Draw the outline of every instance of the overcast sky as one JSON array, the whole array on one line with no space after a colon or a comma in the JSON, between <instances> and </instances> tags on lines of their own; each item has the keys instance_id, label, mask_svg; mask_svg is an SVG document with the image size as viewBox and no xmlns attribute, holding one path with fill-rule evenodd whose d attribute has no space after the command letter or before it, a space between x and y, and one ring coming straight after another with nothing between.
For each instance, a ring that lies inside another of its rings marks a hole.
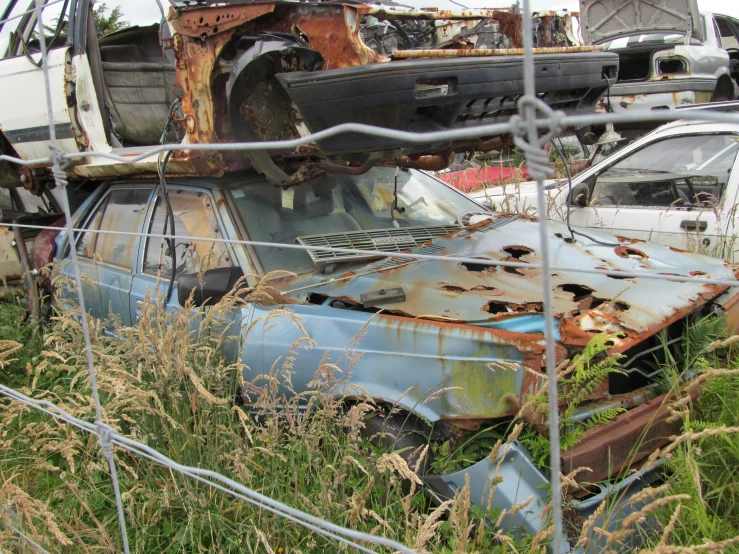
<instances>
[{"instance_id":1,"label":"overcast sky","mask_svg":"<svg viewBox=\"0 0 739 554\"><path fill-rule=\"evenodd\" d=\"M160 12L155 0L105 0L104 2L108 7L120 6L123 11L125 20L135 24L150 24L160 19ZM729 15L739 18L739 0L698 0L699 8L706 11L712 11ZM579 0L531 0L532 10L557 10L566 9L572 11L579 11ZM499 8L510 7L515 0L458 0L458 2L468 7L482 8ZM449 0L395 0L401 3L411 5L415 7L437 7L445 9L452 9L458 6ZM168 0L160 0L166 9L169 4Z\"/></svg>"}]
</instances>

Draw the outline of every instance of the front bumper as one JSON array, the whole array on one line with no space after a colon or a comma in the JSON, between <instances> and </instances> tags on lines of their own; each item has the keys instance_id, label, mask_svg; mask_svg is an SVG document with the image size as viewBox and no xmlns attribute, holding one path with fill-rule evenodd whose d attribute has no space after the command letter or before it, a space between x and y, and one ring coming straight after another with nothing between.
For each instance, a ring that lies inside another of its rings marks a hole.
<instances>
[{"instance_id":1,"label":"front bumper","mask_svg":"<svg viewBox=\"0 0 739 554\"><path fill-rule=\"evenodd\" d=\"M428 476L424 479L434 492L445 498L453 498L457 490L463 489L469 476L471 502L485 509L489 507L508 510L532 498L525 508L505 517L502 524L502 531L509 536L533 535L550 525L547 514L552 515L546 508L549 501L550 479L536 467L526 449L519 442L514 442L494 460L485 459L464 470L441 476ZM606 546L606 537L592 530L597 527L609 532L617 531L626 517L640 510L646 505L646 501L634 501L635 495L661 478L660 462L650 469L634 472L618 482L597 485L598 492L586 500L570 502L569 506L576 520L585 521L594 514L602 502L609 502L608 509L596 519L588 539L587 546L589 551L599 551ZM617 547L629 553L639 545L639 533L634 533ZM562 552L571 552L578 537L569 537L565 531L567 541ZM492 479L499 482L490 501ZM496 476L497 465L502 457L503 461ZM581 547L574 552L585 552Z\"/></svg>"},{"instance_id":2,"label":"front bumper","mask_svg":"<svg viewBox=\"0 0 739 554\"><path fill-rule=\"evenodd\" d=\"M524 93L522 56L502 56L498 57L459 57L400 60L326 71L284 73L277 76L310 130L314 133L341 123L354 122L404 131L419 132L464 128L506 121L517 109L517 100ZM614 76L618 66L618 55L602 52L543 54L535 57L536 89L541 98L554 108L570 112L592 112L598 99L605 91L608 83L605 76ZM376 151L402 153L418 150L413 144L395 139L343 134L319 141L320 148L328 154ZM430 151L429 145L420 149Z\"/></svg>"}]
</instances>

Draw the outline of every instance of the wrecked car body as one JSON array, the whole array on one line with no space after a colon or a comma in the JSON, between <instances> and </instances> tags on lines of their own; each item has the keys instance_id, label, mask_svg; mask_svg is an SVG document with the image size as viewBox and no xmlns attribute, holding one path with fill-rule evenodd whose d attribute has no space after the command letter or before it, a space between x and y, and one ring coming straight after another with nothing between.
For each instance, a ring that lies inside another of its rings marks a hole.
<instances>
[{"instance_id":1,"label":"wrecked car body","mask_svg":"<svg viewBox=\"0 0 739 554\"><path fill-rule=\"evenodd\" d=\"M739 91L739 82L730 62L731 55L723 45L719 22L730 25L731 18L717 14L698 12L697 0L668 0L658 4L651 2L612 0L581 0L581 13L583 39L589 44L602 44L605 50L619 54L619 73L599 102L596 110L601 113L618 112L635 109L652 110L673 109L679 106L734 99Z\"/></svg>"},{"instance_id":2,"label":"wrecked car body","mask_svg":"<svg viewBox=\"0 0 739 554\"><path fill-rule=\"evenodd\" d=\"M89 0L68 3L48 43L55 131L59 148L68 153L99 152L131 158L162 142L183 145L167 160L166 171L173 175L218 176L252 166L275 182L292 184L321 171L327 163L353 170L381 163L429 169L446 167L455 149L489 150L498 137L485 136L422 146L398 140L346 133L293 149L256 153L191 150L186 145L295 139L343 123L360 123L413 132L466 128L505 120L516 111L516 101L522 93L521 15L499 10L419 11L349 3L241 2L174 3L160 24L127 28L98 38ZM0 31L6 58L0 61L0 124L7 143L2 153L37 161L49 156L44 80L38 61L39 46L34 11L7 22ZM572 46L573 26L570 16L547 15L538 19L537 44L546 50L536 56L537 88L542 99L556 109L580 113L591 112L619 67L617 56L592 47ZM98 180L133 175L156 174L161 161L157 155L133 163L101 157L77 158L65 169L69 178ZM49 186L48 163L37 163L26 187ZM33 5L25 0L8 0L4 15L22 13ZM3 186L18 186L21 175L13 175ZM378 35L378 24L397 38Z\"/></svg>"},{"instance_id":3,"label":"wrecked car body","mask_svg":"<svg viewBox=\"0 0 739 554\"><path fill-rule=\"evenodd\" d=\"M309 390L319 368L336 367L335 394L348 401L371 398L379 407L393 407L416 419L434 443L465 435L490 423L520 417L545 433L546 422L534 414L520 414L521 405L544 384L545 354L542 273L535 265L542 261L537 219L517 214L492 214L439 180L419 171L377 167L361 175L327 174L288 189L275 187L254 172L217 179L172 179L168 186L177 239L92 233L122 229L158 235L167 217L153 182L131 180L101 187L76 214L74 225L82 229L76 245L87 308L97 317L116 316L127 326L141 317L146 298L161 298L170 310L217 301L244 275L249 288L267 276L267 293L233 311L230 332L242 339L246 381L272 374L274 362L287 352L296 352L286 393ZM584 435L577 448L563 452L564 469L590 468L577 477L586 491L577 498L576 510L585 516L604 500L634 484L642 487L652 477L628 474L679 427L680 420L667 420L655 386L664 335L673 350L688 323L714 310L736 311L737 296L725 286L679 281L681 275L734 280L738 268L723 261L658 245L599 235L609 246L579 238L572 242L563 223L550 225L550 254L557 271L553 274L556 363L572 358L600 333L614 336L608 353L623 353L623 376L605 382L590 394L582 411L595 412L618 404L626 412ZM516 442L504 456L494 507L509 508L531 495L545 501L547 473L534 465L524 446ZM473 502L484 507L496 461L486 459L460 472L426 477L436 495L451 496L470 477ZM534 532L542 522L544 502L516 513L513 525ZM62 235L57 248L61 273L71 277L69 246ZM674 281L654 280L617 274L650 270L674 276ZM649 449L629 452L642 432L647 432ZM418 260L382 256L379 251L429 256ZM224 244L223 239L269 242L275 246ZM295 245L349 249L353 252L294 249ZM582 274L575 270L606 269L614 274ZM308 349L290 350L308 336L312 342ZM59 299L74 298L75 290L61 289Z\"/></svg>"},{"instance_id":4,"label":"wrecked car body","mask_svg":"<svg viewBox=\"0 0 739 554\"><path fill-rule=\"evenodd\" d=\"M571 183L566 179L551 180L545 184L548 200L547 218L570 222L581 230L597 230L642 241L652 241L676 248L701 252L732 260L736 259L737 247L734 237L737 227L736 205L739 188L739 129L736 124L676 121L663 126L623 148L594 166L573 177ZM485 189L471 194L477 202L490 201L498 211L522 211L532 215L537 215L535 181ZM719 108L739 109L739 104L733 103Z\"/></svg>"}]
</instances>

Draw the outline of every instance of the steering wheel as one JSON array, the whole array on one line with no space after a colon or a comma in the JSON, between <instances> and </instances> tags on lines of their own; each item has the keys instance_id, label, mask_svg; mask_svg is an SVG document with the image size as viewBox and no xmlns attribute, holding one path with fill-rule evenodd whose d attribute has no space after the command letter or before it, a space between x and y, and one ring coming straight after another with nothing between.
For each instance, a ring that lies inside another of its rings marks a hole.
<instances>
[{"instance_id":1,"label":"steering wheel","mask_svg":"<svg viewBox=\"0 0 739 554\"><path fill-rule=\"evenodd\" d=\"M464 227L469 226L473 217L477 216L481 216L486 219L492 219L492 215L490 212L480 211L465 211L457 216L457 222Z\"/></svg>"}]
</instances>

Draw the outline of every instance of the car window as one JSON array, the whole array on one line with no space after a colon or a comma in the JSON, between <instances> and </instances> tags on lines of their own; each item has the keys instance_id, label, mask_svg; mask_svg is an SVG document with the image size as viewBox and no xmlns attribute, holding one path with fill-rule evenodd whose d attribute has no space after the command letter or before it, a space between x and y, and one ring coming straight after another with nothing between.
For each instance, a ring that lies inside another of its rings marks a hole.
<instances>
[{"instance_id":1,"label":"car window","mask_svg":"<svg viewBox=\"0 0 739 554\"><path fill-rule=\"evenodd\" d=\"M13 15L19 15L25 12L31 12L11 21L0 32L0 47L2 47L6 57L22 56L24 53L33 54L41 52L37 26L34 1L29 3L25 0L19 0L13 10ZM44 35L49 49L62 47L66 44L68 16L70 3L56 0L45 0L42 15L44 26Z\"/></svg>"},{"instance_id":2,"label":"car window","mask_svg":"<svg viewBox=\"0 0 739 554\"><path fill-rule=\"evenodd\" d=\"M457 191L420 171L397 171L389 167L376 167L361 175L326 174L289 189L284 190L262 182L239 184L230 190L236 210L246 229L249 239L262 242L294 244L299 237L380 229L398 229L412 227L431 227L441 225L455 225L459 215L467 211L481 211L479 206ZM308 252L270 246L255 246L255 251L265 272L280 270L303 272L315 270L315 266ZM395 193L397 180L397 202Z\"/></svg>"},{"instance_id":3,"label":"car window","mask_svg":"<svg viewBox=\"0 0 739 554\"><path fill-rule=\"evenodd\" d=\"M642 206L687 206L718 202L728 181L739 147L739 142L736 135L717 134L682 136L656 141L625 157L598 175L595 180L592 196L597 205Z\"/></svg>"},{"instance_id":4,"label":"car window","mask_svg":"<svg viewBox=\"0 0 739 554\"><path fill-rule=\"evenodd\" d=\"M145 216L151 189L152 188L116 189L110 192L90 219L86 229L104 231L138 232L141 228ZM134 250L136 242L136 237L132 235L122 235L110 233L98 233L86 232L78 242L77 251L80 256L127 269L132 268Z\"/></svg>"},{"instance_id":5,"label":"car window","mask_svg":"<svg viewBox=\"0 0 739 554\"><path fill-rule=\"evenodd\" d=\"M0 19L5 20L10 18L10 20L0 26L0 53L4 57L9 57L13 55L7 52L10 40L11 32L15 31L21 24L22 20L19 16L33 7L33 3L26 0L13 0L4 2L0 0Z\"/></svg>"},{"instance_id":6,"label":"car window","mask_svg":"<svg viewBox=\"0 0 739 554\"><path fill-rule=\"evenodd\" d=\"M737 35L731 24L731 22L723 18L715 17L721 36L722 48L726 49L731 48L739 48L739 40L737 39Z\"/></svg>"},{"instance_id":7,"label":"car window","mask_svg":"<svg viewBox=\"0 0 739 554\"><path fill-rule=\"evenodd\" d=\"M175 224L174 234L180 237L196 237L222 239L223 235L216 219L211 198L206 193L180 190L171 190L169 196ZM228 267L232 265L231 257L224 242L199 241L179 238L174 240L174 245L176 265L175 278L179 278L182 274L194 273L220 267ZM155 276L160 275L163 279L171 276L172 256L169 240L154 237L147 239L145 252L143 272ZM165 227L167 210L161 200L157 200L154 214L149 229L150 234L170 234L169 224Z\"/></svg>"}]
</instances>

